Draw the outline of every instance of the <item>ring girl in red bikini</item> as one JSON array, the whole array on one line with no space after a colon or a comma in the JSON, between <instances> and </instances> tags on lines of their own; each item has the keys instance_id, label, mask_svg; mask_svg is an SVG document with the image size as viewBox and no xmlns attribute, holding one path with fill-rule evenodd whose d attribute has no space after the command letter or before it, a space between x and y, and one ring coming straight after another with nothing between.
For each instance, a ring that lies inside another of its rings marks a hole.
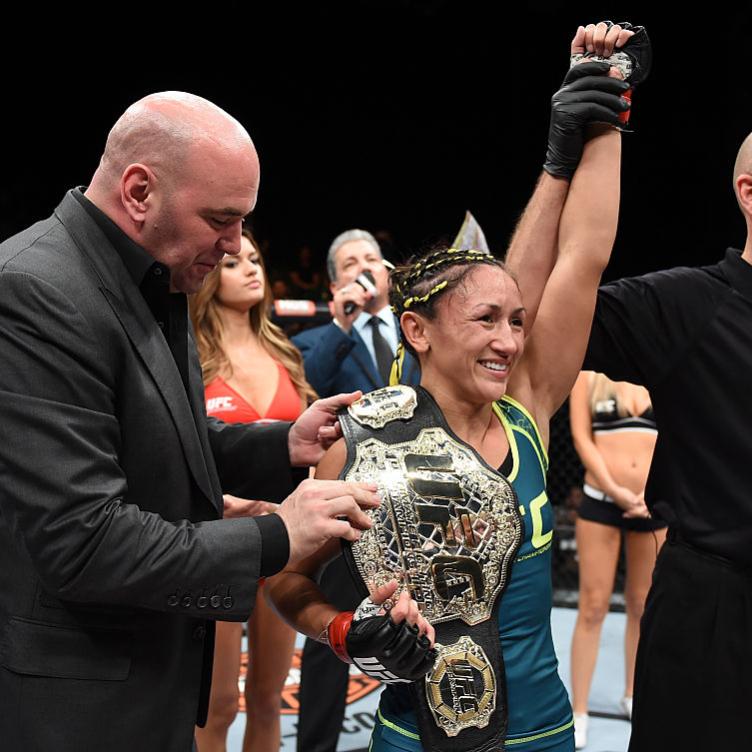
<instances>
[{"instance_id":1,"label":"ring girl in red bikini","mask_svg":"<svg viewBox=\"0 0 752 752\"><path fill-rule=\"evenodd\" d=\"M268 313L272 298L260 252L250 232L244 229L238 256L226 256L206 278L203 288L190 300L191 314L204 378L207 413L228 423L243 423L280 420L294 421L316 396L305 378L301 355L279 328L270 321ZM249 665L245 686L247 722L242 752L276 752L280 745L280 694L288 673L295 640L295 632L280 620L267 604L261 587L248 627ZM200 752L225 752L228 728L237 714L239 697L238 680L240 665L242 624L217 621L213 679L207 724L203 729L197 728L196 737ZM250 501L225 495L225 516L253 516L270 512L276 505L262 501Z\"/></svg>"}]
</instances>

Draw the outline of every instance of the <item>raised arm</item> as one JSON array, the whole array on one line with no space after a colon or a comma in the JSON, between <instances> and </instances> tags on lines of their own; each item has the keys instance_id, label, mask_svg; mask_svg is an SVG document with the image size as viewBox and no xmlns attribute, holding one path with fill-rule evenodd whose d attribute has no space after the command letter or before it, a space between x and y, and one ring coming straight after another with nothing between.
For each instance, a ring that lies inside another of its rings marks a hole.
<instances>
[{"instance_id":1,"label":"raised arm","mask_svg":"<svg viewBox=\"0 0 752 752\"><path fill-rule=\"evenodd\" d=\"M621 145L621 134L608 126L592 126L592 136L586 146L581 163L574 177L562 215L559 236L559 252L556 263L544 291L536 323L526 345L526 351L510 386L510 394L517 392L524 403L526 387L530 388L529 402L542 429L570 392L581 366L592 322L598 284L609 259L615 236L618 216Z\"/></svg>"},{"instance_id":2,"label":"raised arm","mask_svg":"<svg viewBox=\"0 0 752 752\"><path fill-rule=\"evenodd\" d=\"M507 267L517 280L526 310L525 329L528 334L533 326L546 283L554 266L558 249L559 223L572 178L582 156L588 124L594 122L616 123L623 106L618 96L621 87L616 81L610 80L603 75L608 69L606 63L587 63L570 68L560 90L552 97L548 147L544 168L532 196L519 221L509 246L505 260ZM608 29L602 41L600 51L606 58L632 35L617 25ZM586 30L580 26L571 44L571 54L585 52Z\"/></svg>"},{"instance_id":3,"label":"raised arm","mask_svg":"<svg viewBox=\"0 0 752 752\"><path fill-rule=\"evenodd\" d=\"M535 320L545 284L554 266L558 245L558 232L561 213L569 190L569 178L553 176L544 170L540 176L533 194L520 218L509 246L505 260L505 264L518 283L526 310L525 326L526 332L530 331Z\"/></svg>"}]
</instances>

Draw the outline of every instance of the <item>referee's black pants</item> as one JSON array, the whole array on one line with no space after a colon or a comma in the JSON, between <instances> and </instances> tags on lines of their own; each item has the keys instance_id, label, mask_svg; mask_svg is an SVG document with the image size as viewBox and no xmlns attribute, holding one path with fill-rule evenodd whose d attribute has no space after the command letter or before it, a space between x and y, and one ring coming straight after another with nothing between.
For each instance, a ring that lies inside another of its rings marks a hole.
<instances>
[{"instance_id":1,"label":"referee's black pants","mask_svg":"<svg viewBox=\"0 0 752 752\"><path fill-rule=\"evenodd\" d=\"M629 752L721 752L752 749L752 571L742 569L723 559L688 546L671 534L658 558L642 621L636 664L632 729Z\"/></svg>"}]
</instances>

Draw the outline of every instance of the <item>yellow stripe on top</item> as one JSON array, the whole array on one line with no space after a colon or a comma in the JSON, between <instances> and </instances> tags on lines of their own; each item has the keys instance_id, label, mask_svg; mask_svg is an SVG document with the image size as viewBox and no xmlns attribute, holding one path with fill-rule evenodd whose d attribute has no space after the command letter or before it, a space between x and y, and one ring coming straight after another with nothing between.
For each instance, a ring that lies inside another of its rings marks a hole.
<instances>
[{"instance_id":1,"label":"yellow stripe on top","mask_svg":"<svg viewBox=\"0 0 752 752\"><path fill-rule=\"evenodd\" d=\"M513 467L508 479L511 483L515 480L519 471L519 451L516 439L515 432L522 434L530 443L535 452L541 467L544 478L547 473L548 465L547 455L540 453L546 451L539 442L540 435L536 425L529 413L512 399L505 396L502 401L493 403L492 408L497 417L501 422L507 436L513 461ZM501 402L506 402L508 407L519 410L531 425L537 435L533 436L521 426L511 423Z\"/></svg>"},{"instance_id":2,"label":"yellow stripe on top","mask_svg":"<svg viewBox=\"0 0 752 752\"><path fill-rule=\"evenodd\" d=\"M544 477L546 476L547 470L547 463L542 455L538 444L530 433L519 426L513 424L512 430L521 434L528 440L534 451L538 460Z\"/></svg>"},{"instance_id":3,"label":"yellow stripe on top","mask_svg":"<svg viewBox=\"0 0 752 752\"><path fill-rule=\"evenodd\" d=\"M536 436L538 445L542 453L546 469L548 468L549 460L547 450L540 433L539 429L535 420L528 410L520 403L508 395L504 395L501 401L509 404L521 412L525 416L532 426Z\"/></svg>"},{"instance_id":4,"label":"yellow stripe on top","mask_svg":"<svg viewBox=\"0 0 752 752\"><path fill-rule=\"evenodd\" d=\"M519 453L516 441L512 427L505 414L502 407L498 402L493 402L492 407L493 411L503 426L509 445L512 456L512 470L508 478L510 484L516 478L519 470Z\"/></svg>"},{"instance_id":5,"label":"yellow stripe on top","mask_svg":"<svg viewBox=\"0 0 752 752\"><path fill-rule=\"evenodd\" d=\"M385 718L382 714L380 708L377 708L377 716L379 721L388 728L408 738L419 741L420 737L419 735L401 727Z\"/></svg>"},{"instance_id":6,"label":"yellow stripe on top","mask_svg":"<svg viewBox=\"0 0 752 752\"><path fill-rule=\"evenodd\" d=\"M557 728L544 732L530 736L510 739L508 737L505 741L506 746L526 743L549 737L563 732L573 727L574 723L574 718L571 721Z\"/></svg>"}]
</instances>

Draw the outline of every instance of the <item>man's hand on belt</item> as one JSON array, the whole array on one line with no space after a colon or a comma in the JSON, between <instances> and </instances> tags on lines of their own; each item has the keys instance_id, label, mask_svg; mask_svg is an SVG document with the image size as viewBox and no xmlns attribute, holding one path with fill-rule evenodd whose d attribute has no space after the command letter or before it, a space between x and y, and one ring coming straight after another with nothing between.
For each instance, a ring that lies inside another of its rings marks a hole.
<instances>
[{"instance_id":1,"label":"man's hand on belt","mask_svg":"<svg viewBox=\"0 0 752 752\"><path fill-rule=\"evenodd\" d=\"M294 423L288 434L288 447L290 462L293 467L306 467L318 465L326 451L341 435L337 412L362 396L362 392L357 392L339 394L314 401Z\"/></svg>"},{"instance_id":2,"label":"man's hand on belt","mask_svg":"<svg viewBox=\"0 0 752 752\"><path fill-rule=\"evenodd\" d=\"M380 502L376 484L326 480L309 479L302 482L277 508L275 513L282 519L286 526L289 540L289 562L295 562L315 552L331 538L340 537L352 542L359 539L361 530L371 528L372 522L365 510L374 509Z\"/></svg>"}]
</instances>

